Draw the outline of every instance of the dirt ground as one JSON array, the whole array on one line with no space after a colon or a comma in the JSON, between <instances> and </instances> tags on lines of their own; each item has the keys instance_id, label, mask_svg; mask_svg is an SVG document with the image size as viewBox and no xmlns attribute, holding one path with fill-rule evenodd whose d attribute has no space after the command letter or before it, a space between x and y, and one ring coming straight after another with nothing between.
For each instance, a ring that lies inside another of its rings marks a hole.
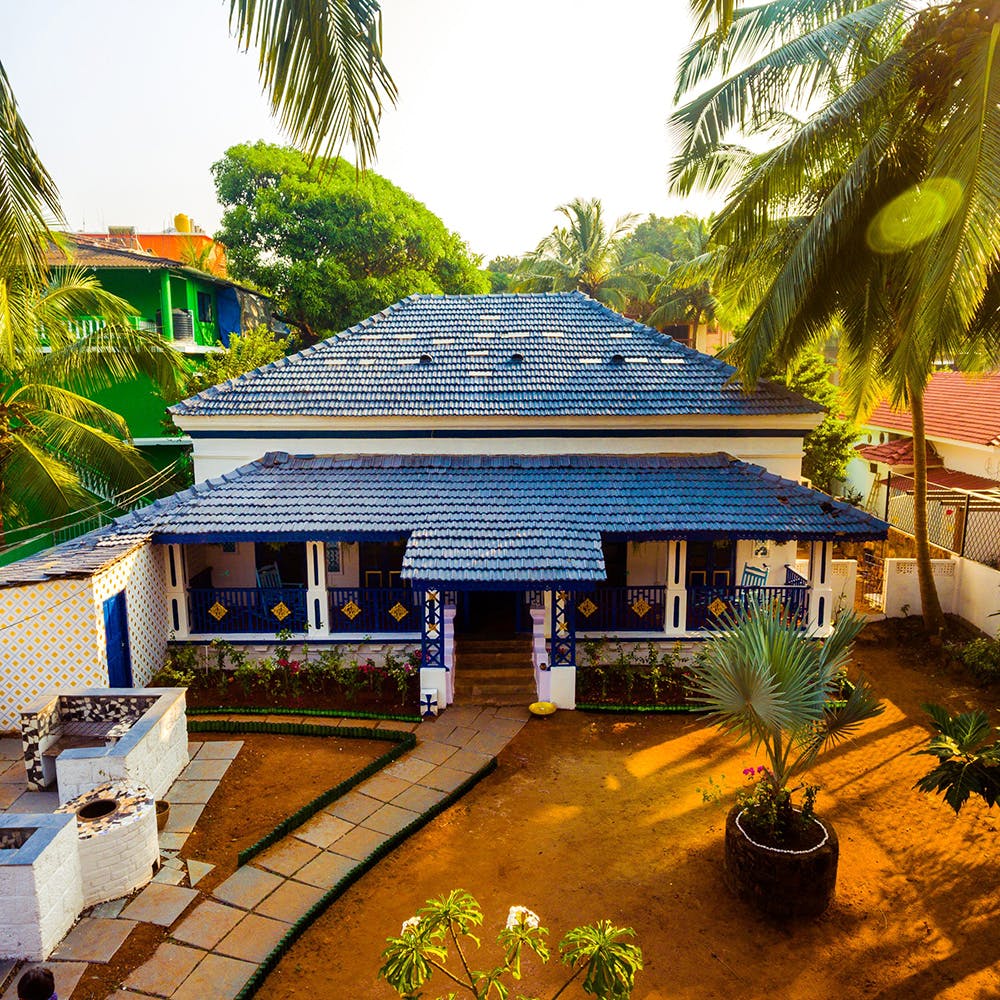
<instances>
[{"instance_id":1,"label":"dirt ground","mask_svg":"<svg viewBox=\"0 0 1000 1000\"><path fill-rule=\"evenodd\" d=\"M224 776L180 854L184 859L197 859L217 866L196 885L205 894L235 871L238 853L321 793L358 771L386 750L387 744L375 741L281 735L202 733L191 733L191 741L244 740L244 746ZM73 1000L103 1000L136 968L145 962L166 937L166 929L149 924L138 924L108 965L92 964L73 993Z\"/></svg>"},{"instance_id":2,"label":"dirt ground","mask_svg":"<svg viewBox=\"0 0 1000 1000\"><path fill-rule=\"evenodd\" d=\"M840 832L841 854L837 901L823 918L792 927L770 923L730 896L721 880L723 820L744 766L760 761L696 717L629 717L564 713L530 723L502 754L498 771L369 873L309 929L263 987L268 1000L350 997L355 1000L396 996L376 975L384 940L428 898L460 886L475 894L486 910L481 968L499 954L490 944L513 903L532 907L557 939L570 927L603 918L634 927L646 960L635 998L876 998L880 1000L967 999L1000 996L999 815L974 802L957 818L943 803L911 789L930 759L912 755L927 739L920 704L933 699L953 709L998 708L997 694L978 689L950 667L937 665L924 641L896 643L893 631L874 626L863 635L855 657L887 703L884 715L868 723L855 741L827 754L813 774L823 787L817 809ZM563 978L556 967L528 963L521 989L529 995L551 995ZM712 778L729 792L722 803L705 803L700 792ZM433 979L427 997L447 993L447 982Z\"/></svg>"}]
</instances>

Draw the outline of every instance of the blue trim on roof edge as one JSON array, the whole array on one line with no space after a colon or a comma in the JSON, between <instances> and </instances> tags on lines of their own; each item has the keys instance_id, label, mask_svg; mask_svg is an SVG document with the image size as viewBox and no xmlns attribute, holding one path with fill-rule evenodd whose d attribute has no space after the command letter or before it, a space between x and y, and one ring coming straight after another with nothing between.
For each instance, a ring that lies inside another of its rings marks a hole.
<instances>
[{"instance_id":1,"label":"blue trim on roof edge","mask_svg":"<svg viewBox=\"0 0 1000 1000\"><path fill-rule=\"evenodd\" d=\"M544 438L548 437L571 438L714 438L722 436L729 438L774 437L802 438L811 433L811 429L779 428L617 428L600 427L588 428L564 428L553 426L548 428L510 429L475 428L471 429L383 430L270 430L188 431L190 438L209 439L260 439L264 440L307 439L440 439Z\"/></svg>"}]
</instances>

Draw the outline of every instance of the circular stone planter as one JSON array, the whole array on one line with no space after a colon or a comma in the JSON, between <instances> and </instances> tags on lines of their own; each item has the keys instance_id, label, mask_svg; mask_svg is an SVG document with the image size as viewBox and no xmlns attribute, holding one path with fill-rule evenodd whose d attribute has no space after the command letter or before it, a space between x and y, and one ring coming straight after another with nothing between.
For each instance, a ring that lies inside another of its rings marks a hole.
<instances>
[{"instance_id":1,"label":"circular stone planter","mask_svg":"<svg viewBox=\"0 0 1000 1000\"><path fill-rule=\"evenodd\" d=\"M748 835L740 821L742 811L737 805L727 815L725 834L725 878L727 886L738 896L768 915L780 918L812 917L823 914L834 897L839 855L839 842L833 826L813 819L823 834L821 842L812 848L795 851L772 847L756 842Z\"/></svg>"}]
</instances>

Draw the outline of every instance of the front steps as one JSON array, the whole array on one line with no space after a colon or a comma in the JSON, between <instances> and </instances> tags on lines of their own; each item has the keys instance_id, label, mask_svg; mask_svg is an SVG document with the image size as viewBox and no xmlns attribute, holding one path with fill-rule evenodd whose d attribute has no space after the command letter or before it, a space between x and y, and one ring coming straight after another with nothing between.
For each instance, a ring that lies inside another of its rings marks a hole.
<instances>
[{"instance_id":1,"label":"front steps","mask_svg":"<svg viewBox=\"0 0 1000 1000\"><path fill-rule=\"evenodd\" d=\"M455 704L526 705L537 699L532 661L532 635L526 634L492 636L475 634L456 636L455 653Z\"/></svg>"}]
</instances>

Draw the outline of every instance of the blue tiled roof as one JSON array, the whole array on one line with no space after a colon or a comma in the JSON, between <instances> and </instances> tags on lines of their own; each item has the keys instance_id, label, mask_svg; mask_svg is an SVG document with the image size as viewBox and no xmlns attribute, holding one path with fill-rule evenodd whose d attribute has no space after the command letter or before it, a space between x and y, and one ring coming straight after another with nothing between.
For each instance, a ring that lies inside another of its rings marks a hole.
<instances>
[{"instance_id":1,"label":"blue tiled roof","mask_svg":"<svg viewBox=\"0 0 1000 1000\"><path fill-rule=\"evenodd\" d=\"M583 294L577 292L521 295L411 296L336 337L194 396L171 408L178 415L315 415L340 417L482 415L523 416L576 415L777 415L821 412L818 406L780 385L763 383L748 394L730 380L734 370L723 362L680 345L671 338L613 312Z\"/></svg>"},{"instance_id":2,"label":"blue tiled roof","mask_svg":"<svg viewBox=\"0 0 1000 1000\"><path fill-rule=\"evenodd\" d=\"M620 538L767 538L779 541L841 538L853 540L885 536L886 525L863 512L724 454L685 456L403 456L313 457L273 453L219 479L203 483L120 519L91 537L105 547L122 538L184 543L253 540L372 540L408 537L402 576L418 582L501 583L583 582L605 578L601 535ZM10 582L6 575L22 563L0 570L0 583ZM57 549L47 554L50 574Z\"/></svg>"}]
</instances>

